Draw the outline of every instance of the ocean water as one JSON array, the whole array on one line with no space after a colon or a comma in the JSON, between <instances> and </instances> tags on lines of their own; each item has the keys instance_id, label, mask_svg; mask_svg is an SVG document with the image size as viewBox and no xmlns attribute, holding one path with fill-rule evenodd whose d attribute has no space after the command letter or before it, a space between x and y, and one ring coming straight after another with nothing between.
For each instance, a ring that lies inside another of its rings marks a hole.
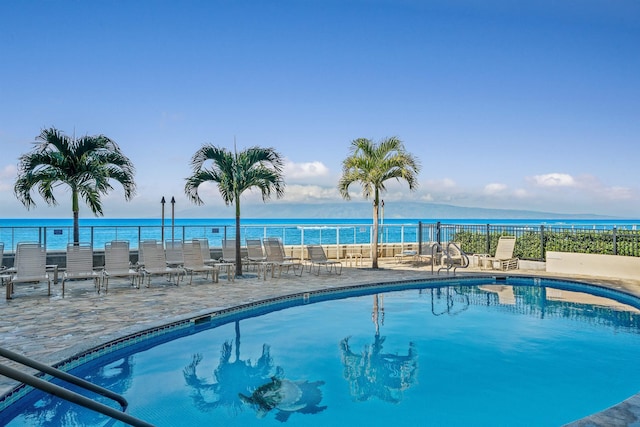
<instances>
[{"instance_id":1,"label":"ocean water","mask_svg":"<svg viewBox=\"0 0 640 427\"><path fill-rule=\"evenodd\" d=\"M212 247L221 246L223 239L235 239L235 220L231 218L191 218L165 219L163 228L161 218L93 218L80 218L80 241L91 242L95 248L103 248L105 243L112 240L130 240L132 250L137 248L138 242L145 239L168 240L174 239L187 240L194 238L207 238ZM372 220L367 218L351 219L339 218L333 219L317 218L273 219L248 218L241 220L241 241L249 238L280 237L285 245L322 244L326 245L347 244L369 244L372 239ZM615 227L622 230L636 230L640 220L566 220L548 219L544 220L512 219L480 219L386 219L381 222L379 242L384 243L411 243L436 240L436 225L438 221L446 229L453 230L453 226L462 226L483 229L488 225L506 230L521 229L537 230L541 227L604 230ZM0 219L0 242L5 243L5 251L13 251L19 241L41 241L48 250L64 250L67 244L73 241L73 223L71 218L13 219ZM447 235L441 236L443 241L447 241Z\"/></svg>"}]
</instances>

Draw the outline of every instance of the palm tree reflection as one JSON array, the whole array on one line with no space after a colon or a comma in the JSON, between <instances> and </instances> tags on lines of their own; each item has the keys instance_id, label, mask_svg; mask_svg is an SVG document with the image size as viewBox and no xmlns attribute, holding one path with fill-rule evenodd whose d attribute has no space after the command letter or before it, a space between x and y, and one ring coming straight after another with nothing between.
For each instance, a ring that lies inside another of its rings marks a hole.
<instances>
[{"instance_id":1,"label":"palm tree reflection","mask_svg":"<svg viewBox=\"0 0 640 427\"><path fill-rule=\"evenodd\" d=\"M234 361L232 357L233 344L229 341L223 343L218 367L214 371L215 381L211 383L204 379L197 376L196 370L203 358L202 354L193 354L191 363L183 370L185 381L193 390L192 397L195 407L202 411L207 412L222 406L226 407L235 412L241 410L242 404L238 393L246 393L250 394L272 376L283 376L283 371L281 367L275 367L268 344L263 345L261 356L253 363L249 360L240 360L240 335L239 322L235 323L236 340Z\"/></svg>"},{"instance_id":2,"label":"palm tree reflection","mask_svg":"<svg viewBox=\"0 0 640 427\"><path fill-rule=\"evenodd\" d=\"M319 387L325 382L292 381L284 378L284 368L275 365L270 353L270 346L263 344L261 356L253 363L249 360L240 360L240 330L238 320L235 326L236 340L234 361L231 360L233 345L230 341L223 343L219 365L214 371L215 382L209 382L197 376L196 369L204 357L200 354L193 355L191 363L182 371L187 385L193 389L192 397L195 407L205 413L225 406L233 413L239 413L244 405L248 405L254 409L258 417L263 417L272 410L278 410L275 417L280 421L287 421L291 414L295 412L311 414L323 411L326 407L318 406L323 397Z\"/></svg>"},{"instance_id":3,"label":"palm tree reflection","mask_svg":"<svg viewBox=\"0 0 640 427\"><path fill-rule=\"evenodd\" d=\"M351 395L358 401L365 401L375 397L387 402L398 403L402 397L402 392L415 382L417 370L417 355L414 344L410 341L407 356L382 352L385 337L380 336L380 322L384 323L384 315L383 296L376 294L373 298L373 304L372 319L375 325L375 332L373 344L365 346L361 353L357 354L352 351L349 344L349 337L342 340L340 344L342 362L344 366L344 377L349 382Z\"/></svg>"}]
</instances>

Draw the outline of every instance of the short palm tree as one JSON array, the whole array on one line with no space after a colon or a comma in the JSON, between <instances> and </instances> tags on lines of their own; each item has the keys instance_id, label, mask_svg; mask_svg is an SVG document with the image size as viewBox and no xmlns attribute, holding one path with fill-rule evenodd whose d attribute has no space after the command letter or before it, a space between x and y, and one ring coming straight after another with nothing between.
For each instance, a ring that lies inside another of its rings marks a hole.
<instances>
[{"instance_id":1,"label":"short palm tree","mask_svg":"<svg viewBox=\"0 0 640 427\"><path fill-rule=\"evenodd\" d=\"M412 191L418 186L417 177L420 168L419 161L412 155L406 151L402 142L397 137L389 137L377 143L365 138L360 138L352 141L349 156L343 161L342 174L338 186L339 191L344 199L350 200L349 188L351 184L358 182L362 187L365 199L373 198L372 268L378 268L378 224L380 201L380 193L386 190L385 182L390 179L405 180Z\"/></svg>"},{"instance_id":2,"label":"short palm tree","mask_svg":"<svg viewBox=\"0 0 640 427\"><path fill-rule=\"evenodd\" d=\"M239 152L234 147L234 153L226 149L207 144L201 147L192 157L191 162L193 173L187 180L184 191L191 201L198 204L204 203L198 195L198 187L205 182L215 182L226 205L235 205L235 219L236 237L235 241L236 267L236 276L242 276L240 226L241 204L240 199L243 192L256 186L261 192L263 201L268 200L274 192L277 198L284 196L283 160L278 152L271 148L252 147ZM212 161L210 169L205 166L208 161Z\"/></svg>"},{"instance_id":3,"label":"short palm tree","mask_svg":"<svg viewBox=\"0 0 640 427\"><path fill-rule=\"evenodd\" d=\"M96 216L103 216L103 211L100 197L112 190L111 180L115 180L123 186L126 200L130 200L135 193L134 170L133 164L122 152L116 143L104 135L86 136L77 139L66 136L55 128L43 129L37 138L34 150L19 157L18 174L14 188L15 195L28 209L37 205L31 196L31 190L35 187L48 205L57 205L57 201L53 193L54 188L65 184L71 189L73 220L73 243L79 243L79 199L82 198Z\"/></svg>"}]
</instances>

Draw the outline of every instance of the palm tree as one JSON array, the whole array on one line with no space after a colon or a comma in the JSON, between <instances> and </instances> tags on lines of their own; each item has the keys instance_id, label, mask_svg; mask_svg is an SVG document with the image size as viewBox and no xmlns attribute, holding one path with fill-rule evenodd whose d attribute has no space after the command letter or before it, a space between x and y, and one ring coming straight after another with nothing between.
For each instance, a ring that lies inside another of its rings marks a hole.
<instances>
[{"instance_id":1,"label":"palm tree","mask_svg":"<svg viewBox=\"0 0 640 427\"><path fill-rule=\"evenodd\" d=\"M55 187L66 185L71 189L73 218L73 243L79 243L79 198L82 198L96 216L103 216L102 204L100 197L112 190L111 180L117 181L123 186L126 200L130 200L135 193L134 174L135 170L133 164L122 152L116 143L104 135L86 136L77 139L68 137L53 127L43 130L36 140L34 150L19 157L18 174L14 188L15 195L28 209L36 205L31 195L31 190L35 187L48 205L57 205L57 201L53 193Z\"/></svg>"},{"instance_id":2,"label":"palm tree","mask_svg":"<svg viewBox=\"0 0 640 427\"><path fill-rule=\"evenodd\" d=\"M380 202L380 193L386 190L385 183L388 179L405 180L408 184L411 191L417 187L417 175L420 169L419 160L406 151L402 142L397 137L389 137L377 143L365 138L360 138L352 141L351 145L350 154L343 162L343 169L338 188L342 196L346 200L350 200L349 186L357 181L362 187L365 199L373 198L372 268L378 268L378 222Z\"/></svg>"},{"instance_id":3,"label":"palm tree","mask_svg":"<svg viewBox=\"0 0 640 427\"><path fill-rule=\"evenodd\" d=\"M273 191L278 199L284 195L283 166L283 160L278 152L271 148L252 147L239 152L234 148L234 152L205 143L193 156L190 162L194 173L186 179L185 192L192 202L199 204L203 203L198 194L198 188L202 183L211 181L216 183L226 206L235 204L235 219L236 237L235 241L236 263L236 276L242 276L241 254L240 249L241 244L240 235L240 216L241 212L240 199L243 192L254 187L258 188L261 192L263 201L269 200ZM213 161L210 168L205 168L205 164L208 160Z\"/></svg>"}]
</instances>

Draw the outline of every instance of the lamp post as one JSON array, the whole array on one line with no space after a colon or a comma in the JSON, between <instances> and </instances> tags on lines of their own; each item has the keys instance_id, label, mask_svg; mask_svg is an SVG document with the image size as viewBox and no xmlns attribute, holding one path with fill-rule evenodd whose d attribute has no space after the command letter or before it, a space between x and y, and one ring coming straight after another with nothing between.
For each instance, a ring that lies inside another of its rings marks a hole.
<instances>
[{"instance_id":1,"label":"lamp post","mask_svg":"<svg viewBox=\"0 0 640 427\"><path fill-rule=\"evenodd\" d=\"M175 211L175 199L173 196L171 200L172 208L172 218L171 222L172 236L172 243L174 240L174 229Z\"/></svg>"},{"instance_id":2,"label":"lamp post","mask_svg":"<svg viewBox=\"0 0 640 427\"><path fill-rule=\"evenodd\" d=\"M163 196L161 200L162 211L161 218L161 241L164 242L164 236L165 216L165 204L166 202L164 196Z\"/></svg>"}]
</instances>

